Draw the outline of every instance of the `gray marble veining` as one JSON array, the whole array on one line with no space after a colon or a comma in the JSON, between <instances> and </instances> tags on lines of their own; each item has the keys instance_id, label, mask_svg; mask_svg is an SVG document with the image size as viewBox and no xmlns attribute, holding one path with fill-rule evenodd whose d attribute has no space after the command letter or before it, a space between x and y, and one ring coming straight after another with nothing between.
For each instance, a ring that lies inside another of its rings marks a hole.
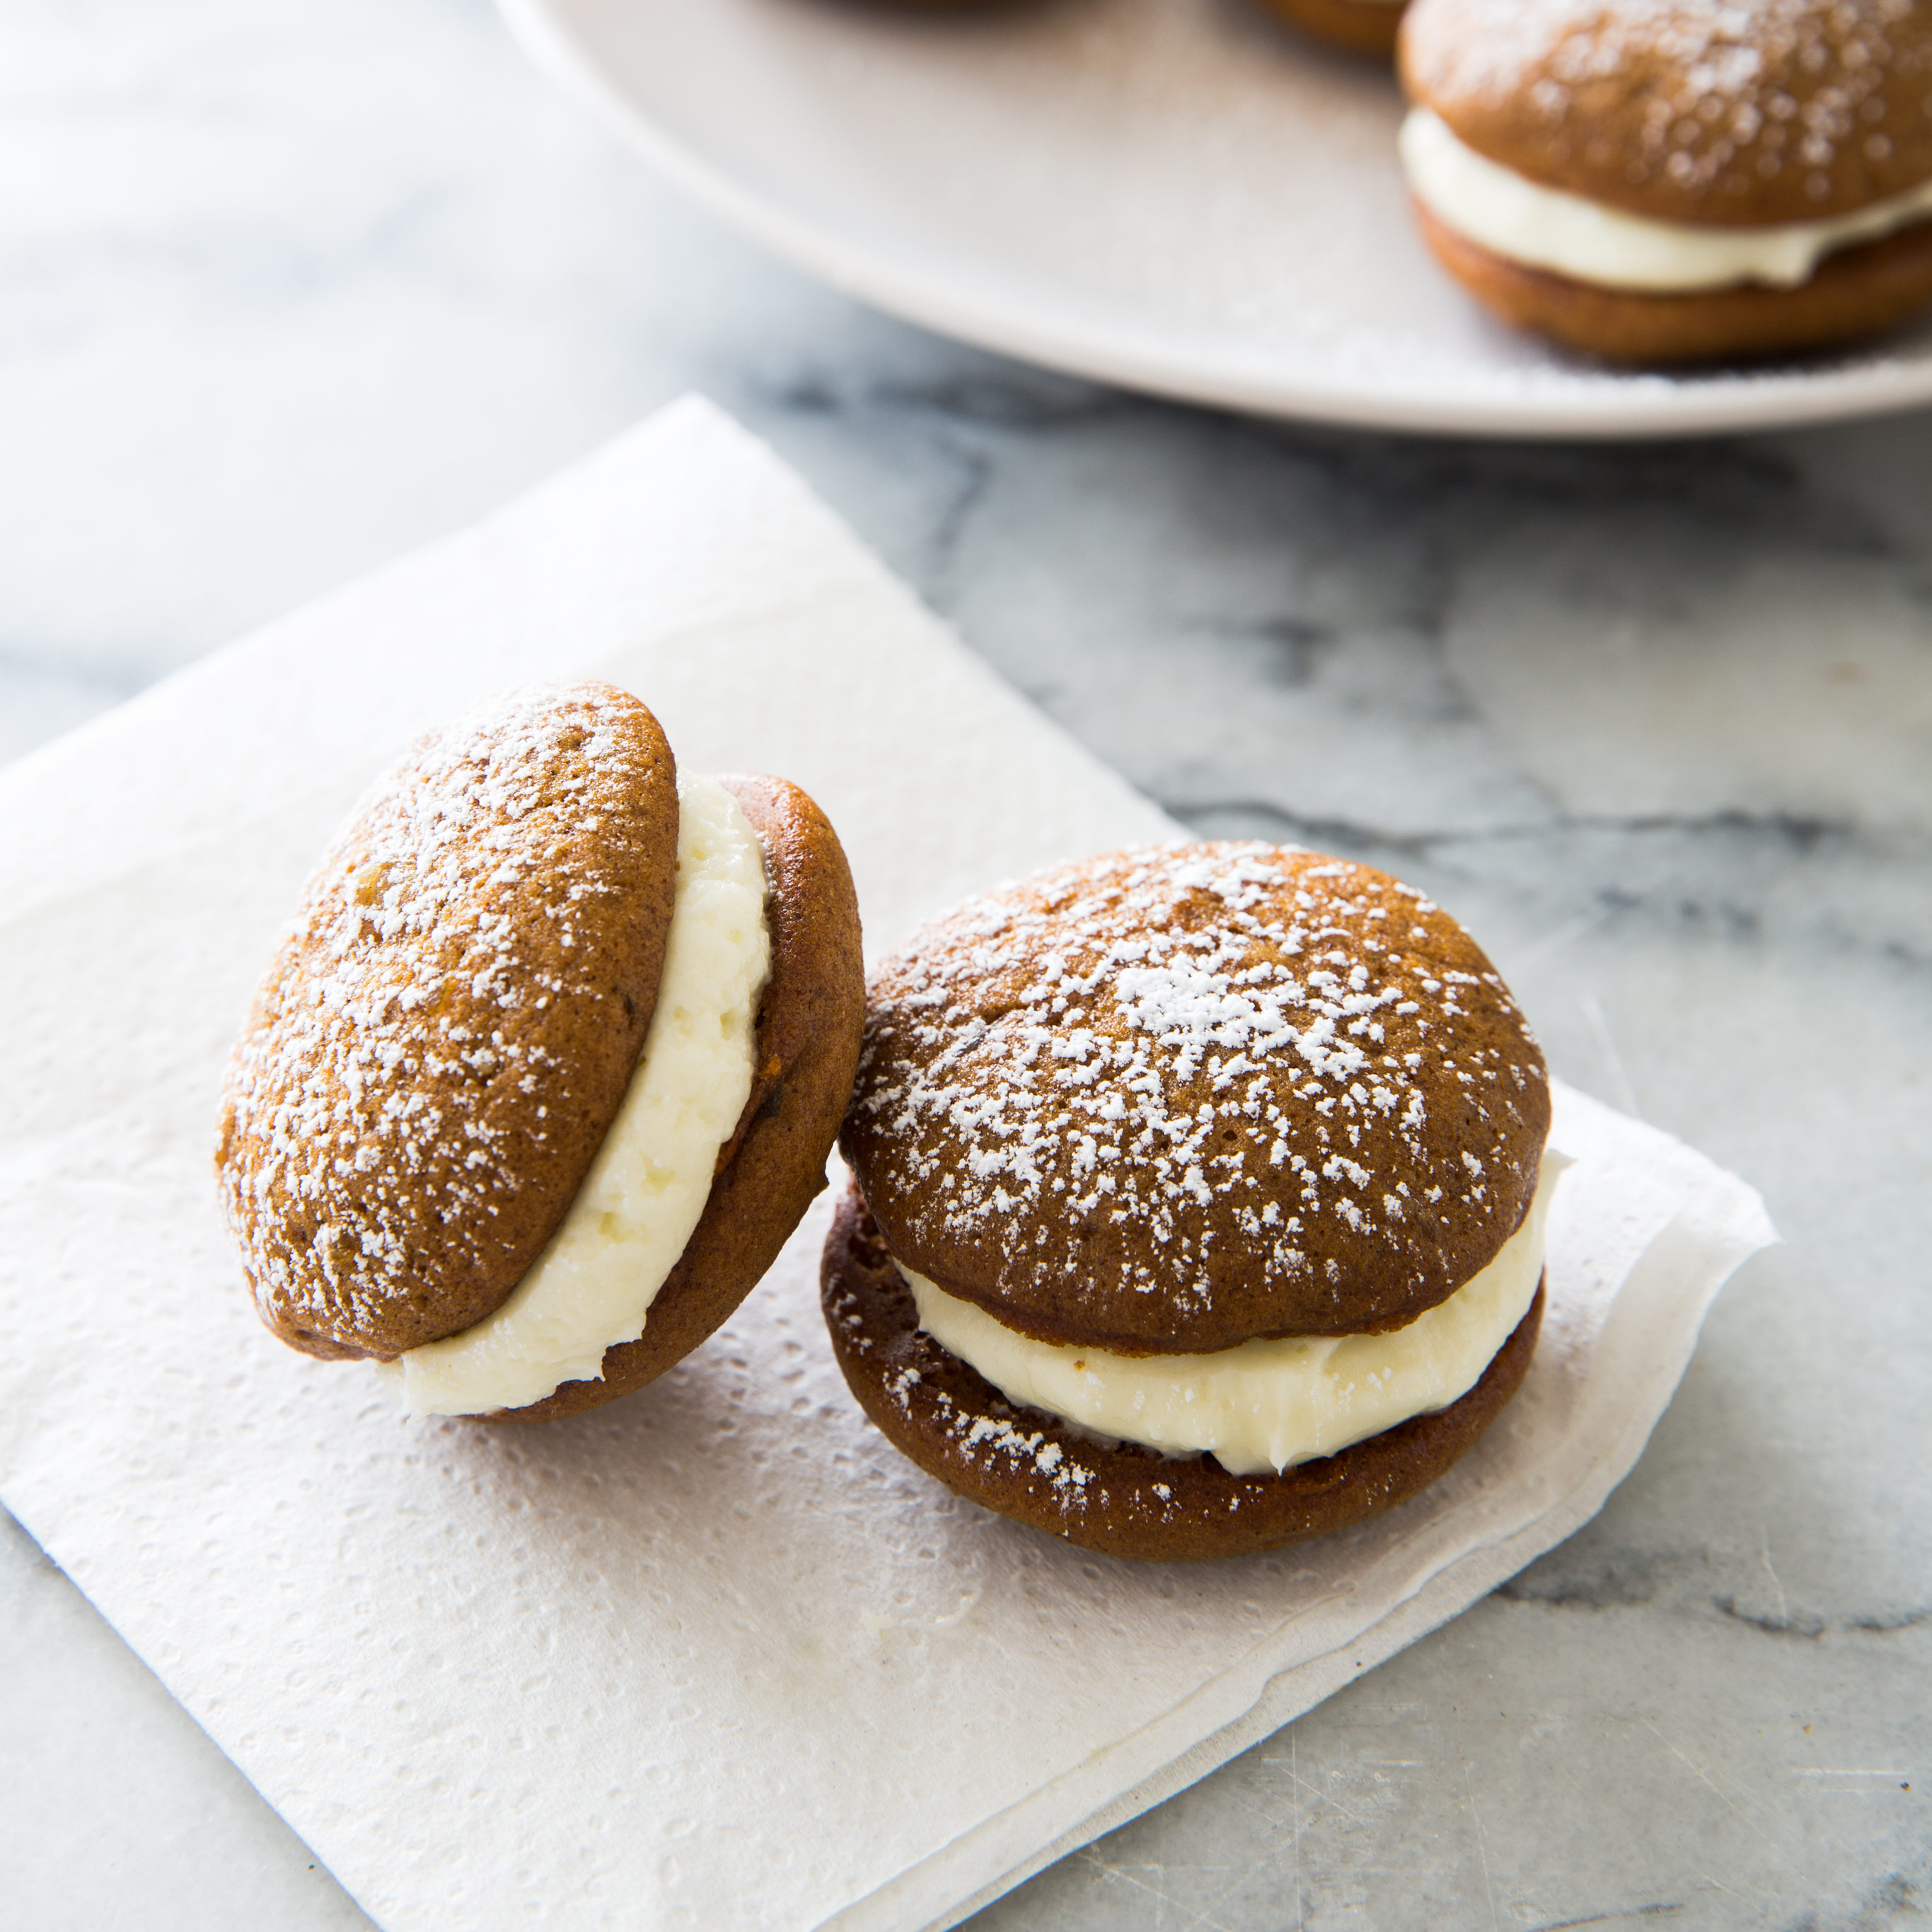
<instances>
[{"instance_id":1,"label":"gray marble veining","mask_svg":"<svg viewBox=\"0 0 1932 1932\"><path fill-rule=\"evenodd\" d=\"M1568 1078L1685 1136L1761 1186L1788 1241L1733 1284L1646 1456L1596 1522L1484 1603L1192 1790L1028 1882L975 1922L988 1932L1616 1926L1902 1928L1932 1915L1932 418L1700 446L1588 449L1452 446L1259 425L1161 405L1000 363L868 314L755 256L638 169L527 73L479 0L3 0L0 21L0 755L18 755L261 620L480 512L684 388L703 388L768 438L1008 677L1133 781L1201 830L1306 839L1393 867L1436 892L1485 938ZM23 1537L0 1543L0 1888L22 1926L344 1926L360 1915ZM72 1822L90 1800L112 1819L111 1854Z\"/></svg>"}]
</instances>

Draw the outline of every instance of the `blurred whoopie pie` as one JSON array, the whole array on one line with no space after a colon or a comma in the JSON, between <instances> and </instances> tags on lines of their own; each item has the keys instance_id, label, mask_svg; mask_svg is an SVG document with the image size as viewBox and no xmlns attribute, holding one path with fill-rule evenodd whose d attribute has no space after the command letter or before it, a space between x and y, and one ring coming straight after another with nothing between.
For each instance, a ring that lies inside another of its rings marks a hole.
<instances>
[{"instance_id":1,"label":"blurred whoopie pie","mask_svg":"<svg viewBox=\"0 0 1932 1932\"><path fill-rule=\"evenodd\" d=\"M1402 157L1424 236L1443 267L1502 320L1617 362L1668 364L1737 358L1820 346L1892 328L1932 302L1932 0L1415 0L1403 22L1399 65L1414 107L1401 133Z\"/></svg>"},{"instance_id":2,"label":"blurred whoopie pie","mask_svg":"<svg viewBox=\"0 0 1932 1932\"><path fill-rule=\"evenodd\" d=\"M1406 0L1264 0L1270 10L1297 28L1347 50L1387 60L1394 55Z\"/></svg>"}]
</instances>

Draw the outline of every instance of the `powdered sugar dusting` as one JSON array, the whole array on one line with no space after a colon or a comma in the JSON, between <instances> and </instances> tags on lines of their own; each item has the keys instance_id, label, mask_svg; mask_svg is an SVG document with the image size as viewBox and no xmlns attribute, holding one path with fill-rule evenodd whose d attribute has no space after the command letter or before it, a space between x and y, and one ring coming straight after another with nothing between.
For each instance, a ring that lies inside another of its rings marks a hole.
<instances>
[{"instance_id":1,"label":"powdered sugar dusting","mask_svg":"<svg viewBox=\"0 0 1932 1932\"><path fill-rule=\"evenodd\" d=\"M655 985L629 988L609 957L639 899L638 788L655 781L634 702L597 687L542 687L506 694L421 744L370 794L319 867L230 1064L219 1149L226 1204L266 1319L308 1345L358 1350L416 1325L446 1334L466 1294L501 1300L568 1203L573 1177L551 1213L531 1198L593 1150L608 1118L604 1096L568 1047L590 1016L621 1040ZM610 1073L621 1095L629 1064L620 1044Z\"/></svg>"},{"instance_id":2,"label":"powdered sugar dusting","mask_svg":"<svg viewBox=\"0 0 1932 1932\"><path fill-rule=\"evenodd\" d=\"M1468 139L1468 113L1493 112L1501 128L1540 130L1545 158L1637 190L1650 185L1714 204L1712 219L1750 209L1768 195L1786 220L1900 190L1932 172L1932 32L1912 0L1539 0L1536 5L1489 4L1489 0L1430 0L1410 23L1409 69L1432 102Z\"/></svg>"},{"instance_id":3,"label":"powdered sugar dusting","mask_svg":"<svg viewBox=\"0 0 1932 1932\"><path fill-rule=\"evenodd\" d=\"M1094 1468L1067 1452L1059 1437L1066 1429L1054 1418L1041 1418L1046 1426L1028 1427L1021 1414L992 1397L996 1408L965 1406L940 1379L928 1383L920 1367L903 1364L886 1370L881 1380L885 1394L908 1422L929 1417L958 1454L992 1472L1020 1474L1045 1484L1063 1504L1084 1502L1096 1478ZM854 1294L834 1282L827 1288L827 1317L842 1334L844 1346L856 1355L870 1355L875 1348ZM936 1351L938 1345L908 1335L911 1346Z\"/></svg>"},{"instance_id":4,"label":"powdered sugar dusting","mask_svg":"<svg viewBox=\"0 0 1932 1932\"><path fill-rule=\"evenodd\" d=\"M1533 1192L1548 1102L1540 1056L1500 980L1456 926L1420 894L1364 867L1258 844L1214 843L1118 854L975 902L927 929L875 976L867 1044L847 1140L874 1207L902 1259L958 1293L1039 1311L1045 1330L1070 1324L1176 1347L1161 1311L1179 1312L1193 1346L1217 1346L1258 1332L1343 1332L1358 1325L1364 1292L1410 1315L1449 1293L1513 1231Z\"/></svg>"}]
</instances>

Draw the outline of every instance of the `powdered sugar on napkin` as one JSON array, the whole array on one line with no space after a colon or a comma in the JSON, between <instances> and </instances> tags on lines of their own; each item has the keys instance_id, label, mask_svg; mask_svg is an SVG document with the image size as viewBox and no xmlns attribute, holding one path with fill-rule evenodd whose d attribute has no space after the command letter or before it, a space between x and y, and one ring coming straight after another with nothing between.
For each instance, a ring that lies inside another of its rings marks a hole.
<instances>
[{"instance_id":1,"label":"powdered sugar on napkin","mask_svg":"<svg viewBox=\"0 0 1932 1932\"><path fill-rule=\"evenodd\" d=\"M260 1330L220 1220L208 1159L221 1065L274 934L348 805L404 742L489 690L534 676L608 676L652 704L686 770L771 770L803 784L840 829L875 951L935 908L1006 875L1174 829L964 653L770 454L704 405L682 404L484 524L300 612L0 776L0 812L20 827L0 868L0 948L14 1021L15 1105L0 1152L0 1486L8 1504L372 1915L394 1930L540 1925L904 1927L948 1922L1058 1852L1180 1786L1463 1606L1586 1519L1642 1449L1724 1276L1771 1233L1750 1191L1665 1137L1564 1093L1555 1137L1577 1160L1552 1211L1549 1316L1529 1381L1480 1449L1417 1502L1336 1538L1232 1564L1147 1569L1091 1558L961 1504L897 1456L861 1418L832 1368L814 1301L824 1201L730 1327L652 1389L574 1421L519 1431L402 1418L365 1369L299 1358Z\"/></svg>"}]
</instances>

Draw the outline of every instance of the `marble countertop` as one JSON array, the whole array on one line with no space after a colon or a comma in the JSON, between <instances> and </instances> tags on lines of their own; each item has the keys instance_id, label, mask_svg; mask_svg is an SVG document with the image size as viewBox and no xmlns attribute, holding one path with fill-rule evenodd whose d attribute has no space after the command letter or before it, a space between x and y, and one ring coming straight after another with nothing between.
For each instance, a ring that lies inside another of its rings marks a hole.
<instances>
[{"instance_id":1,"label":"marble countertop","mask_svg":"<svg viewBox=\"0 0 1932 1932\"><path fill-rule=\"evenodd\" d=\"M480 513L681 391L701 388L770 440L1006 677L1190 825L1317 842L1403 872L1467 920L1514 982L1565 1078L1690 1140L1760 1186L1787 1240L1728 1289L1648 1452L1596 1522L1483 1604L1183 1796L1028 1882L974 1922L984 1932L1616 1926L1880 1929L1932 1912L1932 419L1923 416L1754 440L1617 449L1462 446L1260 425L1148 402L1001 363L874 316L758 257L638 168L526 69L482 0L0 0L0 756L16 756L264 619ZM0 1894L21 1928L338 1928L368 1922L21 1531L0 1538Z\"/></svg>"}]
</instances>

